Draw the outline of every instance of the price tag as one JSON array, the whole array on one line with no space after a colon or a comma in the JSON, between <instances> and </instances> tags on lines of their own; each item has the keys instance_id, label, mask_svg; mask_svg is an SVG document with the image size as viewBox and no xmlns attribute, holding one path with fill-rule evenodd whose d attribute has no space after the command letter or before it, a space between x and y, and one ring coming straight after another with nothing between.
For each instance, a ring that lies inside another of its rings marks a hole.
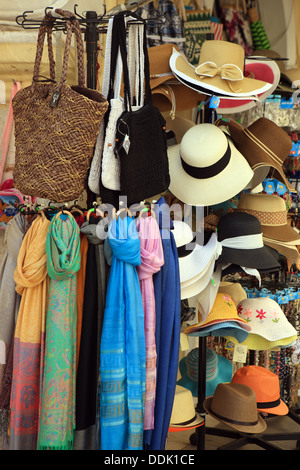
<instances>
[{"instance_id":1,"label":"price tag","mask_svg":"<svg viewBox=\"0 0 300 470\"><path fill-rule=\"evenodd\" d=\"M123 147L125 151L128 155L129 152L130 146L130 140L128 134L126 134L124 138L123 145Z\"/></svg>"},{"instance_id":2,"label":"price tag","mask_svg":"<svg viewBox=\"0 0 300 470\"><path fill-rule=\"evenodd\" d=\"M182 351L184 351L190 349L189 344L188 336L184 333L180 333L180 347Z\"/></svg>"},{"instance_id":3,"label":"price tag","mask_svg":"<svg viewBox=\"0 0 300 470\"><path fill-rule=\"evenodd\" d=\"M240 344L236 344L234 348L232 361L233 360L235 362L239 362L244 363L246 362L247 356L248 347L244 345Z\"/></svg>"}]
</instances>

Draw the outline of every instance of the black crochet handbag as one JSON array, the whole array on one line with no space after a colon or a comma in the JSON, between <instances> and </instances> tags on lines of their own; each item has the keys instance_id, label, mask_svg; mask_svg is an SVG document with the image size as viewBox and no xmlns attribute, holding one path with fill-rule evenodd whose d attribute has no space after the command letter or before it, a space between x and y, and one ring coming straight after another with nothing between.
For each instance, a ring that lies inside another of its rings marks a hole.
<instances>
[{"instance_id":1,"label":"black crochet handbag","mask_svg":"<svg viewBox=\"0 0 300 470\"><path fill-rule=\"evenodd\" d=\"M120 158L120 176L121 196L127 196L127 205L138 203L145 199L163 192L168 189L170 182L167 148L167 139L165 129L166 122L159 109L152 105L152 98L150 86L149 61L146 43L145 25L144 29L144 39L143 43L144 55L145 93L144 106L137 110L132 111L130 96L129 77L126 54L126 34L124 22L121 21L119 32L120 48L123 65L124 99L124 110L117 122L116 143L115 150Z\"/></svg>"}]
</instances>

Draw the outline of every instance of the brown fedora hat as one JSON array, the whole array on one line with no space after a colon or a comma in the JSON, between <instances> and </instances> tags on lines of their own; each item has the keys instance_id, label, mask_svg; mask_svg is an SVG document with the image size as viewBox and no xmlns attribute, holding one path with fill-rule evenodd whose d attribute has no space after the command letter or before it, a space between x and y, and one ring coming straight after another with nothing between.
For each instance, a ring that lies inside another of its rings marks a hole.
<instances>
[{"instance_id":1,"label":"brown fedora hat","mask_svg":"<svg viewBox=\"0 0 300 470\"><path fill-rule=\"evenodd\" d=\"M178 47L173 44L167 43L148 48L149 66L150 80L150 85L151 89L152 89L169 80L174 78L173 72L170 68L169 64L169 60L172 53L173 48L179 51Z\"/></svg>"},{"instance_id":2,"label":"brown fedora hat","mask_svg":"<svg viewBox=\"0 0 300 470\"><path fill-rule=\"evenodd\" d=\"M213 417L220 421L241 432L255 434L264 432L267 426L265 421L259 414L257 410L256 396L254 390L247 386L248 385L233 383L221 383L217 385L214 395L204 400L203 405L204 409Z\"/></svg>"},{"instance_id":3,"label":"brown fedora hat","mask_svg":"<svg viewBox=\"0 0 300 470\"><path fill-rule=\"evenodd\" d=\"M235 145L244 156L254 172L254 176L251 182L251 188L255 187L265 179L271 168L274 172L273 177L284 183L291 192L295 192L295 190L291 185L285 175L282 167L292 148L292 141L286 132L269 119L263 117L258 119L246 128L242 127L239 123L232 119L221 118L216 121L216 125L221 126L227 126L230 132L231 137Z\"/></svg>"}]
</instances>

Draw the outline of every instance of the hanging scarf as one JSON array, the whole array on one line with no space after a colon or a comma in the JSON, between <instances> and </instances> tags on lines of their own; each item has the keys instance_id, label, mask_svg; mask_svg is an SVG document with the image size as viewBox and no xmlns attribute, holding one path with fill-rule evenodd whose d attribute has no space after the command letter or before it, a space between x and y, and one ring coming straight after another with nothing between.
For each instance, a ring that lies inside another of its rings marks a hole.
<instances>
[{"instance_id":1,"label":"hanging scarf","mask_svg":"<svg viewBox=\"0 0 300 470\"><path fill-rule=\"evenodd\" d=\"M108 238L112 251L112 262L108 284L100 348L100 367L101 383L100 409L101 450L141 450L143 445L144 400L145 394L145 348L144 315L140 289L136 266L141 265L140 244L134 219L127 217L122 218L111 220L108 231Z\"/></svg>"},{"instance_id":2,"label":"hanging scarf","mask_svg":"<svg viewBox=\"0 0 300 470\"><path fill-rule=\"evenodd\" d=\"M51 222L46 242L47 264L48 273L50 278L49 298L46 321L46 334L45 357L40 426L38 440L38 450L72 450L75 424L75 397L76 375L76 319L77 315L76 294L76 274L80 267L80 230L72 214L60 214L53 218Z\"/></svg>"},{"instance_id":3,"label":"hanging scarf","mask_svg":"<svg viewBox=\"0 0 300 470\"><path fill-rule=\"evenodd\" d=\"M155 296L156 316L156 331L155 331L157 354L157 373L155 407L155 415L154 413L155 426L153 430L145 431L144 436L144 447L148 450L164 450L172 411L174 397L177 378L180 344L181 315L180 286L178 255L175 241L171 230L173 226L170 216L169 208L163 196L156 204L155 213L160 229L164 255L164 264L159 272L153 275L153 280Z\"/></svg>"},{"instance_id":4,"label":"hanging scarf","mask_svg":"<svg viewBox=\"0 0 300 470\"><path fill-rule=\"evenodd\" d=\"M11 398L10 449L15 450L35 450L37 443L39 410L40 402L40 389L44 355L45 329L45 319L48 296L48 282L46 256L46 238L50 223L42 211L40 216L35 219L24 238L19 253L14 278L16 285L16 290L21 297L21 299L14 337L13 360L13 368Z\"/></svg>"},{"instance_id":5,"label":"hanging scarf","mask_svg":"<svg viewBox=\"0 0 300 470\"><path fill-rule=\"evenodd\" d=\"M94 431L94 438L88 440L83 438L91 432L87 429L96 424L97 389L99 384L99 375L100 335L104 313L106 284L106 270L103 246L107 231L102 238L100 232L102 218L91 217L89 221L84 222L81 227L81 232L87 239L88 243L88 247L86 269L86 279L84 291L82 333L76 384L76 430L74 446L77 449L86 449L87 440L90 448L94 449L96 445L95 443L96 431Z\"/></svg>"},{"instance_id":6,"label":"hanging scarf","mask_svg":"<svg viewBox=\"0 0 300 470\"><path fill-rule=\"evenodd\" d=\"M163 249L159 227L156 220L153 216L143 216L137 220L137 229L141 245L141 259L142 263L137 269L140 285L144 310L146 355L146 388L145 405L144 428L145 430L154 428L154 413L156 382L156 360L157 356L156 352L155 331L156 318L155 311L155 300L153 282L153 274L159 271L164 263Z\"/></svg>"},{"instance_id":7,"label":"hanging scarf","mask_svg":"<svg viewBox=\"0 0 300 470\"><path fill-rule=\"evenodd\" d=\"M82 234L81 233L80 250L81 264L78 272L77 273L77 331L76 335L77 339L77 355L76 359L77 363L77 368L78 366L79 356L81 336L82 326L83 304L84 300L84 291L86 271L86 267L88 246L88 241L86 235ZM79 221L75 219L77 223Z\"/></svg>"}]
</instances>

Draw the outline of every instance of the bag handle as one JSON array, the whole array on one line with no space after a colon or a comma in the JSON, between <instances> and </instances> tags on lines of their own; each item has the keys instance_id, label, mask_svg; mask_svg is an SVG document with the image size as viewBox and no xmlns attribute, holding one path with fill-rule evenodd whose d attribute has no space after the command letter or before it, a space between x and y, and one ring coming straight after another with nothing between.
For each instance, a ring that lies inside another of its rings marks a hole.
<instances>
[{"instance_id":1,"label":"bag handle","mask_svg":"<svg viewBox=\"0 0 300 470\"><path fill-rule=\"evenodd\" d=\"M8 153L8 151L11 135L13 123L13 112L12 101L17 92L22 88L20 82L13 82L10 99L8 114L6 122L0 144L0 149L3 145L0 166L0 187L1 185L6 161Z\"/></svg>"},{"instance_id":2,"label":"bag handle","mask_svg":"<svg viewBox=\"0 0 300 470\"><path fill-rule=\"evenodd\" d=\"M85 86L84 57L84 49L82 36L79 23L72 13L66 10L56 9L55 11L66 19L66 27L67 31L65 45L63 60L62 71L58 87L59 92L66 79L68 67L68 62L71 45L72 36L74 31L77 44L77 55L78 77L78 84L81 88ZM41 61L42 59L45 35L47 34L49 63L50 67L50 79L54 81L55 79L55 65L52 44L52 30L55 20L56 19L47 14L44 18L43 23L39 29L33 75L33 80L32 85L34 85L38 80Z\"/></svg>"}]
</instances>

